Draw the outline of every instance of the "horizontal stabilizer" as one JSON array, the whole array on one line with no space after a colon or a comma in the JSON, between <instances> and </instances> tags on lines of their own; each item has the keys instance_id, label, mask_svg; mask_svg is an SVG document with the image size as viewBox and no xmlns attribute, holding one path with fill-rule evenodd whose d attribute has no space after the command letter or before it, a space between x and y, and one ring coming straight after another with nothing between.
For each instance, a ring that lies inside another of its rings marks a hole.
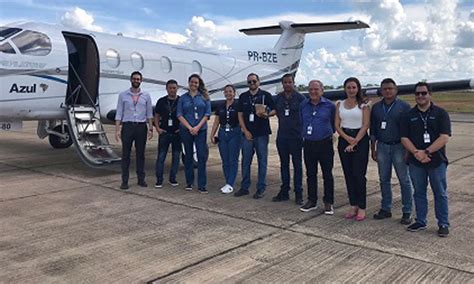
<instances>
[{"instance_id":1,"label":"horizontal stabilizer","mask_svg":"<svg viewBox=\"0 0 474 284\"><path fill-rule=\"evenodd\" d=\"M339 22L317 23L301 23L281 22L280 25L241 29L239 31L244 33L247 35L273 35L282 34L285 27L290 27L296 32L305 34L308 33L312 33L332 31L345 30L367 28L369 28L369 25L361 21L354 21L350 22Z\"/></svg>"}]
</instances>

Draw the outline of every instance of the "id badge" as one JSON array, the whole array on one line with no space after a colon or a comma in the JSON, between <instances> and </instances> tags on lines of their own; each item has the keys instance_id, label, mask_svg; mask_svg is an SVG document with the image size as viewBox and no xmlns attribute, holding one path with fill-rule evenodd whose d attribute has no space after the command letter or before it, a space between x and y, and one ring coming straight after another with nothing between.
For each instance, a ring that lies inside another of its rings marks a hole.
<instances>
[{"instance_id":1,"label":"id badge","mask_svg":"<svg viewBox=\"0 0 474 284\"><path fill-rule=\"evenodd\" d=\"M199 118L199 116L197 112L195 112L195 119L198 120Z\"/></svg>"},{"instance_id":2,"label":"id badge","mask_svg":"<svg viewBox=\"0 0 474 284\"><path fill-rule=\"evenodd\" d=\"M387 125L386 121L382 121L381 124L381 128L382 130L386 129L386 123Z\"/></svg>"},{"instance_id":3,"label":"id badge","mask_svg":"<svg viewBox=\"0 0 474 284\"><path fill-rule=\"evenodd\" d=\"M254 122L254 115L252 112L249 116L249 122Z\"/></svg>"},{"instance_id":4,"label":"id badge","mask_svg":"<svg viewBox=\"0 0 474 284\"><path fill-rule=\"evenodd\" d=\"M310 124L307 128L307 135L312 135L312 127Z\"/></svg>"},{"instance_id":5,"label":"id badge","mask_svg":"<svg viewBox=\"0 0 474 284\"><path fill-rule=\"evenodd\" d=\"M288 117L290 113L290 109L285 109L284 114L284 116Z\"/></svg>"},{"instance_id":6,"label":"id badge","mask_svg":"<svg viewBox=\"0 0 474 284\"><path fill-rule=\"evenodd\" d=\"M430 137L429 133L427 133L425 132L423 136L424 138L424 143L431 143Z\"/></svg>"},{"instance_id":7,"label":"id badge","mask_svg":"<svg viewBox=\"0 0 474 284\"><path fill-rule=\"evenodd\" d=\"M173 126L173 120L172 119L168 119L168 125L169 127Z\"/></svg>"},{"instance_id":8,"label":"id badge","mask_svg":"<svg viewBox=\"0 0 474 284\"><path fill-rule=\"evenodd\" d=\"M228 132L230 131L230 126L231 125L227 124L225 126L225 131Z\"/></svg>"}]
</instances>

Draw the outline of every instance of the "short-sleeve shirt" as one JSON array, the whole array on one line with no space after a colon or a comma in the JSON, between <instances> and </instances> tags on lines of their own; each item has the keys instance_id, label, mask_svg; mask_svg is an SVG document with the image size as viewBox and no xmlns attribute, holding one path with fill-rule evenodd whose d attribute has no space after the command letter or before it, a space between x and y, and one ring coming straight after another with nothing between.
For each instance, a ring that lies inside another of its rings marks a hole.
<instances>
[{"instance_id":1,"label":"short-sleeve shirt","mask_svg":"<svg viewBox=\"0 0 474 284\"><path fill-rule=\"evenodd\" d=\"M160 118L159 127L169 133L175 133L179 128L179 121L176 115L177 110L177 106L179 99L178 95L175 100L171 100L166 96L159 99L156 104L155 109L155 113L159 114Z\"/></svg>"},{"instance_id":2,"label":"short-sleeve shirt","mask_svg":"<svg viewBox=\"0 0 474 284\"><path fill-rule=\"evenodd\" d=\"M177 117L183 116L189 124L193 127L197 126L204 116L210 117L211 113L211 104L209 100L205 100L201 93L198 92L193 98L188 92L183 94L178 102L177 109ZM201 130L207 129L207 122L202 126Z\"/></svg>"},{"instance_id":3,"label":"short-sleeve shirt","mask_svg":"<svg viewBox=\"0 0 474 284\"><path fill-rule=\"evenodd\" d=\"M228 123L229 124L231 128L237 127L239 126L238 115L238 102L239 101L235 100L234 101L227 109L226 104L226 102L223 103L219 105L218 106L215 112L215 115L218 116L220 125L221 127L225 127Z\"/></svg>"},{"instance_id":4,"label":"short-sleeve shirt","mask_svg":"<svg viewBox=\"0 0 474 284\"><path fill-rule=\"evenodd\" d=\"M282 138L289 139L291 138L296 139L301 139L301 125L300 106L301 102L306 99L303 95L295 91L294 91L288 99L283 92L278 94L275 99L275 108L278 119L278 129L277 136Z\"/></svg>"},{"instance_id":5,"label":"short-sleeve shirt","mask_svg":"<svg viewBox=\"0 0 474 284\"><path fill-rule=\"evenodd\" d=\"M437 106L432 103L429 109L425 112L420 111L417 106L413 107L409 112L403 115L400 131L402 138L408 138L414 145L418 149L423 150L429 147L441 134L445 134L451 136L451 125L448 113L443 109ZM442 147L442 148L432 154L431 161L428 163L424 164L420 162L410 153L409 162L417 166L434 168L439 166L443 162L448 162L445 146ZM430 137L430 142L426 143L424 137L426 131ZM426 122L426 129L425 126L425 120Z\"/></svg>"},{"instance_id":6,"label":"short-sleeve shirt","mask_svg":"<svg viewBox=\"0 0 474 284\"><path fill-rule=\"evenodd\" d=\"M400 123L402 115L410 110L410 105L406 102L397 98L389 105L385 104L383 99L375 104L372 108L371 113L371 119L370 134L372 139L380 142L387 143L395 143L400 142ZM381 126L384 121L384 127Z\"/></svg>"},{"instance_id":7,"label":"short-sleeve shirt","mask_svg":"<svg viewBox=\"0 0 474 284\"><path fill-rule=\"evenodd\" d=\"M275 107L271 94L263 90L259 89L257 93L253 95L248 91L241 94L239 98L238 108L238 112L243 113L244 122L246 127L254 137L257 137L271 134L271 130L269 120L268 118L261 118L256 115L255 104L263 104L267 106L272 111ZM250 114L253 114L254 118L253 122L249 122Z\"/></svg>"}]
</instances>

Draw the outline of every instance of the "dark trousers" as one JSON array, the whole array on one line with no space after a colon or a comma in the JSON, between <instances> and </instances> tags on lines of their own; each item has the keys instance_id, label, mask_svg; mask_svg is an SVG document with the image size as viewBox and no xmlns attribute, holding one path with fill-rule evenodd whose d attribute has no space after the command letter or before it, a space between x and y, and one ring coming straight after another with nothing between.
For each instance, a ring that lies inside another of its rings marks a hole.
<instances>
[{"instance_id":1,"label":"dark trousers","mask_svg":"<svg viewBox=\"0 0 474 284\"><path fill-rule=\"evenodd\" d=\"M170 144L172 149L172 160L169 177L169 182L176 182L176 177L179 166L179 162L181 151L181 139L179 133L163 133L159 135L158 147L158 151L155 168L156 179L158 184L161 184L163 181L164 165Z\"/></svg>"},{"instance_id":2,"label":"dark trousers","mask_svg":"<svg viewBox=\"0 0 474 284\"><path fill-rule=\"evenodd\" d=\"M303 142L301 138L285 138L277 137L276 144L280 160L280 173L282 181L281 187L280 191L288 197L291 186L290 188L290 156L293 164L294 172L293 178L294 182L294 189L295 193L301 195L302 191L302 152Z\"/></svg>"},{"instance_id":3,"label":"dark trousers","mask_svg":"<svg viewBox=\"0 0 474 284\"><path fill-rule=\"evenodd\" d=\"M346 140L339 136L338 146L338 150L343 170L350 203L351 206L357 206L361 209L366 209L366 175L368 162L369 146L369 139L368 135L365 135L355 148L355 152L345 152L344 150L349 144ZM359 130L360 129L344 129L345 133L352 137L356 136Z\"/></svg>"},{"instance_id":4,"label":"dark trousers","mask_svg":"<svg viewBox=\"0 0 474 284\"><path fill-rule=\"evenodd\" d=\"M136 170L138 181L144 181L145 177L144 165L145 159L145 154L144 156L146 142L147 138L147 127L146 123L142 123L138 124L124 122L122 126L121 136L122 142L122 159L121 163L122 173L122 183L128 183L129 177L129 171L130 159L132 144L135 143L136 157Z\"/></svg>"},{"instance_id":5,"label":"dark trousers","mask_svg":"<svg viewBox=\"0 0 474 284\"><path fill-rule=\"evenodd\" d=\"M322 171L324 188L324 195L323 199L324 203L334 204L334 180L332 171L334 162L334 152L332 140L332 136L328 138L318 141L312 141L304 140L304 160L306 168L307 178L308 200L317 204L318 194L318 179L317 181L318 163L319 163Z\"/></svg>"}]
</instances>

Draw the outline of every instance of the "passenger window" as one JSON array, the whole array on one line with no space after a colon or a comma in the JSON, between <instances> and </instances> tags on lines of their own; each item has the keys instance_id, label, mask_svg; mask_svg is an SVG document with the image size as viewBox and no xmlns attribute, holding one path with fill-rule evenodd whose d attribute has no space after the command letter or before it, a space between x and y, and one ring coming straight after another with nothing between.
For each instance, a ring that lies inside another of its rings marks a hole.
<instances>
[{"instance_id":1,"label":"passenger window","mask_svg":"<svg viewBox=\"0 0 474 284\"><path fill-rule=\"evenodd\" d=\"M120 56L118 52L116 50L112 49L108 49L106 52L106 56L108 65L112 68L117 68L120 64Z\"/></svg>"},{"instance_id":2,"label":"passenger window","mask_svg":"<svg viewBox=\"0 0 474 284\"><path fill-rule=\"evenodd\" d=\"M131 55L131 59L132 65L135 69L140 70L142 70L144 66L144 60L142 56L142 55L137 52L133 52Z\"/></svg>"},{"instance_id":3,"label":"passenger window","mask_svg":"<svg viewBox=\"0 0 474 284\"><path fill-rule=\"evenodd\" d=\"M0 52L10 54L15 54L15 52L11 45L9 43L5 43L0 45Z\"/></svg>"},{"instance_id":4,"label":"passenger window","mask_svg":"<svg viewBox=\"0 0 474 284\"><path fill-rule=\"evenodd\" d=\"M48 55L51 51L51 42L49 38L45 34L33 31L25 31L17 35L12 38L13 43L15 44L22 54L27 55L40 56L44 56Z\"/></svg>"}]
</instances>

